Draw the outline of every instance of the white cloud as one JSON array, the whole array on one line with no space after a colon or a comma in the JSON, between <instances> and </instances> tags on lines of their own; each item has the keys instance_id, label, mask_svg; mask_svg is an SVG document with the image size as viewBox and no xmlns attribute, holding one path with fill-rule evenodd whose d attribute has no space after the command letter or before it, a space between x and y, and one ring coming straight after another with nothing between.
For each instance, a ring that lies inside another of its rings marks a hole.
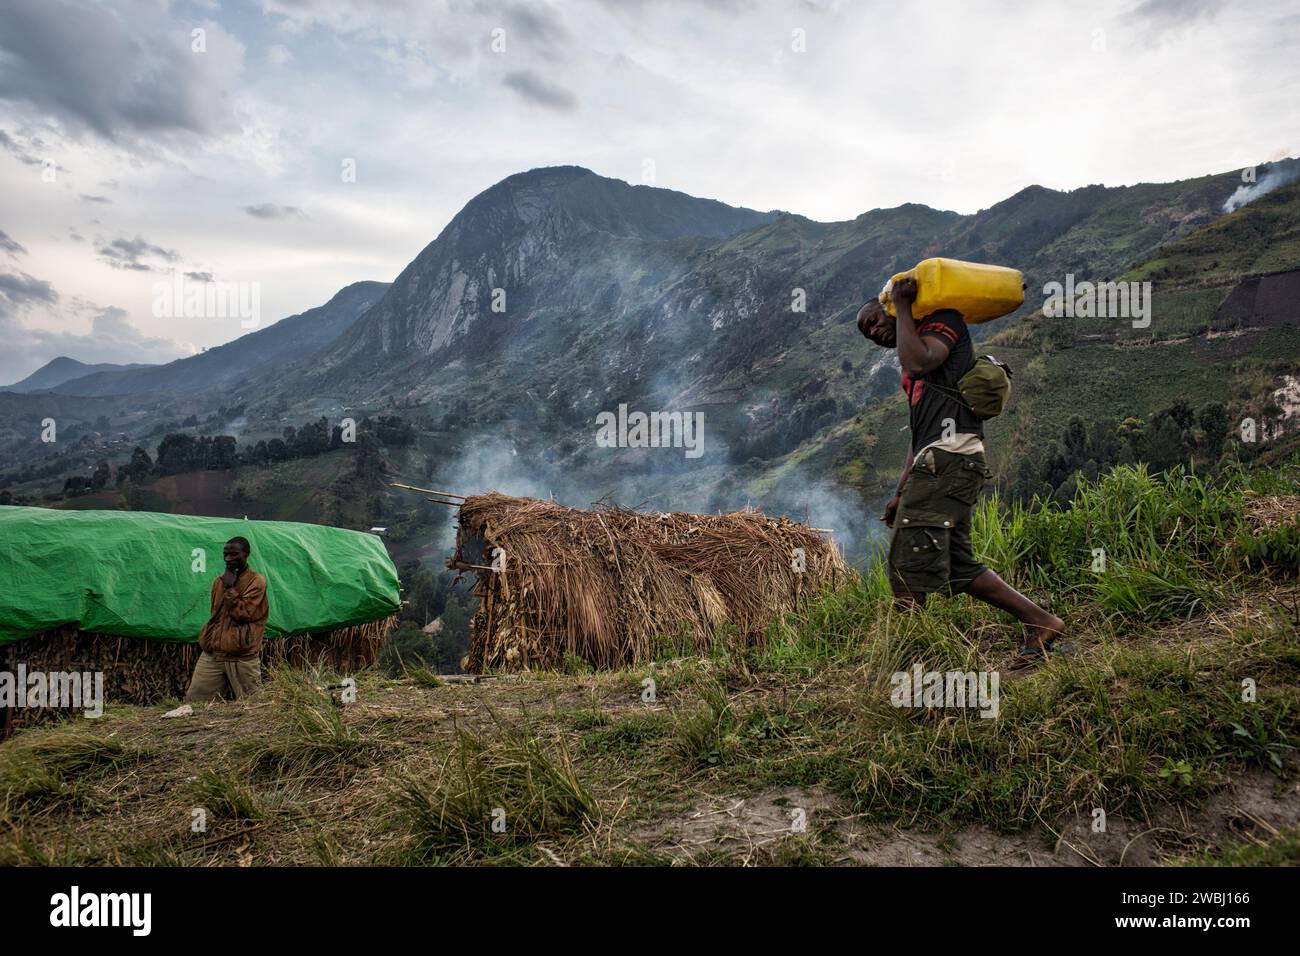
<instances>
[{"instance_id":1,"label":"white cloud","mask_svg":"<svg viewBox=\"0 0 1300 956\"><path fill-rule=\"evenodd\" d=\"M55 119L74 134L86 129L108 140L184 133L211 134L230 130L234 124L226 94L227 84L237 78L244 48L216 22L185 24L159 15L161 11L146 4L116 8L82 0L8 0L5 12L5 30L0 35L0 97L31 113Z\"/></svg>"},{"instance_id":2,"label":"white cloud","mask_svg":"<svg viewBox=\"0 0 1300 956\"><path fill-rule=\"evenodd\" d=\"M659 185L758 209L781 208L830 221L909 201L972 213L1034 182L1056 188L1183 178L1248 165L1298 145L1281 139L1300 77L1294 52L1298 24L1284 0L1237 6L1203 0L1104 0L1096 5L983 0L911 6L878 2L546 2L493 4L476 0L262 0L260 9L225 5L192 21L163 1L107 7L78 0L17 0L0 44L0 227L22 241L24 268L87 300L117 304L143 336L170 341L174 331L150 315L146 271L97 258L105 242L138 240L184 258L116 257L115 262L211 271L231 281L262 281L264 310L275 316L301 312L358 278L391 279L473 195L509 174L541 165L576 164L637 183L651 158ZM239 331L204 327L192 335L209 346ZM31 63L35 40L47 46L54 71ZM190 52L190 30L206 28L207 54ZM61 169L55 184L39 180L45 158ZM504 52L493 52L494 29L504 30ZM340 176L346 162L355 164L355 183ZM82 203L82 196L109 196L113 203Z\"/></svg>"},{"instance_id":3,"label":"white cloud","mask_svg":"<svg viewBox=\"0 0 1300 956\"><path fill-rule=\"evenodd\" d=\"M167 362L194 351L168 338L144 334L130 322L125 311L115 307L103 307L75 298L65 303L49 283L24 275L0 274L0 337L6 346L0 353L0 382L11 383L19 380L56 357L67 356L86 363L150 363ZM57 306L63 317L53 314Z\"/></svg>"}]
</instances>

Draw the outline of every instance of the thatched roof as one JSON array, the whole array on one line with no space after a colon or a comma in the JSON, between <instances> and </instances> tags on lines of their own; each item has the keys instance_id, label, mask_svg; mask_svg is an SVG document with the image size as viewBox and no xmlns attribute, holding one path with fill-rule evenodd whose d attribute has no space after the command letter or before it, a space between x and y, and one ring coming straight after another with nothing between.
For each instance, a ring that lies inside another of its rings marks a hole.
<instances>
[{"instance_id":1,"label":"thatched roof","mask_svg":"<svg viewBox=\"0 0 1300 956\"><path fill-rule=\"evenodd\" d=\"M759 643L766 623L851 572L827 535L791 520L749 511L720 515L640 512L616 507L580 510L548 501L491 493L467 498L460 507L456 554L449 566L476 569L480 606L474 617L466 670L552 668L571 653L600 668L615 668L653 659L658 639L685 640L704 653L728 621L748 644ZM504 571L487 570L498 547L504 552Z\"/></svg>"}]
</instances>

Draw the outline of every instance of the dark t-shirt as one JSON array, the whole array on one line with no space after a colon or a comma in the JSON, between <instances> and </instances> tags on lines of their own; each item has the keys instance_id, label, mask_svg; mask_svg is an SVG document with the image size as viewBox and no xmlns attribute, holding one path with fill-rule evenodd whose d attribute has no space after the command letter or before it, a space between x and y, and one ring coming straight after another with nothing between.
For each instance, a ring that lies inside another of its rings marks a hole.
<instances>
[{"instance_id":1,"label":"dark t-shirt","mask_svg":"<svg viewBox=\"0 0 1300 956\"><path fill-rule=\"evenodd\" d=\"M974 364L973 344L966 324L956 310L939 310L920 321L917 332L921 337L932 336L941 338L950 348L949 355L941 365L922 378L914 381L902 373L902 389L908 397L912 448L914 452L944 437L946 419L952 419L956 425L949 433L963 433L983 436L982 424L959 399L958 382Z\"/></svg>"}]
</instances>

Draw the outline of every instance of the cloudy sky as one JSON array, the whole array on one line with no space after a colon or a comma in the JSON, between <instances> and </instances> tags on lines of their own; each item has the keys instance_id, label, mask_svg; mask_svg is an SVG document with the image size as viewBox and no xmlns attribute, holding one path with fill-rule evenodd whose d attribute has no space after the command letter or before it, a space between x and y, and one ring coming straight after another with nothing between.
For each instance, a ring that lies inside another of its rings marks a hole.
<instances>
[{"instance_id":1,"label":"cloudy sky","mask_svg":"<svg viewBox=\"0 0 1300 956\"><path fill-rule=\"evenodd\" d=\"M646 182L761 210L779 208L830 221L909 201L971 213L1034 183L1057 188L1179 179L1300 154L1295 107L1300 89L1300 13L1289 0L1230 4L1209 0L951 0L910 4L889 0L542 0L498 3L468 0L4 0L0 23L0 383L16 380L60 353L85 361L165 361L244 334L239 322L154 317L153 286L176 274L259 284L263 323L324 303L339 287L360 279L392 279L473 195L509 174L542 165L577 164L632 183Z\"/></svg>"}]
</instances>

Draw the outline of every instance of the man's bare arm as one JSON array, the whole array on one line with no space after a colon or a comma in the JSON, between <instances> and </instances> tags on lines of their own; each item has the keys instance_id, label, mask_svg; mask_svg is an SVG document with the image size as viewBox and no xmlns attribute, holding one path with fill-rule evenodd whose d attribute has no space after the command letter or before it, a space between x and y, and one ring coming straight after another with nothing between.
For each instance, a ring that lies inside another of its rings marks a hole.
<instances>
[{"instance_id":1,"label":"man's bare arm","mask_svg":"<svg viewBox=\"0 0 1300 956\"><path fill-rule=\"evenodd\" d=\"M920 337L912 313L912 305L918 292L915 280L909 278L900 280L894 287L891 294L896 316L896 332L897 348L900 366L910 378L919 378L939 367L949 355L949 346L939 338L932 336Z\"/></svg>"},{"instance_id":2,"label":"man's bare arm","mask_svg":"<svg viewBox=\"0 0 1300 956\"><path fill-rule=\"evenodd\" d=\"M908 450L903 470L898 482L896 490L898 494L901 494L905 488L914 462L914 453L909 439Z\"/></svg>"},{"instance_id":3,"label":"man's bare arm","mask_svg":"<svg viewBox=\"0 0 1300 956\"><path fill-rule=\"evenodd\" d=\"M908 480L913 462L913 452L909 441L908 451L903 470L898 482L895 495L887 504L881 517L887 526L892 528L901 502L901 496Z\"/></svg>"}]
</instances>

